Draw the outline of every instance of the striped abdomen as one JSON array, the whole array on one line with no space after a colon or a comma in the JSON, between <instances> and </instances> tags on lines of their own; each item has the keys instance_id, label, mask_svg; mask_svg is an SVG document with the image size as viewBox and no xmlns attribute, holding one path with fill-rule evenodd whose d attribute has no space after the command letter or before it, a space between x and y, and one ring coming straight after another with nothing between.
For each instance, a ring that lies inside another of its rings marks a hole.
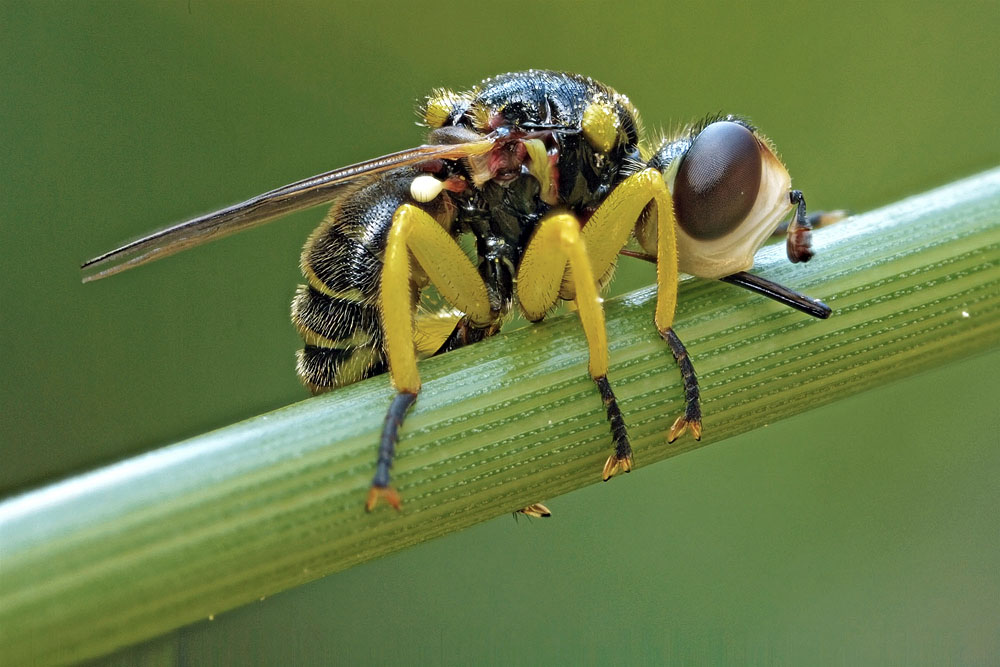
<instances>
[{"instance_id":1,"label":"striped abdomen","mask_svg":"<svg viewBox=\"0 0 1000 667\"><path fill-rule=\"evenodd\" d=\"M383 338L378 306L379 283L386 239L394 211L404 200L392 177L382 177L349 195L333 206L323 223L309 237L301 257L301 267L308 284L299 286L292 303L292 319L306 344L297 354L297 372L301 381L315 394L387 371L382 342Z\"/></svg>"},{"instance_id":2,"label":"striped abdomen","mask_svg":"<svg viewBox=\"0 0 1000 667\"><path fill-rule=\"evenodd\" d=\"M315 394L384 372L387 368L381 345L381 329L379 324L377 307L361 299L326 294L312 285L300 285L292 304L293 321L305 341L305 347L297 352L297 372L301 381Z\"/></svg>"},{"instance_id":3,"label":"striped abdomen","mask_svg":"<svg viewBox=\"0 0 1000 667\"><path fill-rule=\"evenodd\" d=\"M394 211L403 203L414 203L409 194L411 181L420 172L410 169L402 169L384 175L350 194L333 206L325 220L312 234L305 245L301 258L301 266L308 283L299 287L292 303L292 319L306 344L297 354L297 372L301 381L315 394L385 372L387 368L378 300L384 250Z\"/></svg>"}]
</instances>

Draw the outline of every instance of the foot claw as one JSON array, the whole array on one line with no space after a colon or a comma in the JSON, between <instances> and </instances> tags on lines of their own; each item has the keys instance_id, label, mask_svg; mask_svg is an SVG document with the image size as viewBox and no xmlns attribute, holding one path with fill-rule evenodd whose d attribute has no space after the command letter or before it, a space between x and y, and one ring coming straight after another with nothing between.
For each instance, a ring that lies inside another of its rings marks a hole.
<instances>
[{"instance_id":1,"label":"foot claw","mask_svg":"<svg viewBox=\"0 0 1000 667\"><path fill-rule=\"evenodd\" d=\"M603 481L607 481L621 470L626 473L630 473L633 465L633 458L631 454L620 458L613 453L607 460L602 473Z\"/></svg>"},{"instance_id":2,"label":"foot claw","mask_svg":"<svg viewBox=\"0 0 1000 667\"><path fill-rule=\"evenodd\" d=\"M398 492L393 488L388 486L382 487L373 485L370 489L365 507L367 512L372 512L377 505L380 498L385 500L389 505L398 511L401 511L401 498Z\"/></svg>"},{"instance_id":3,"label":"foot claw","mask_svg":"<svg viewBox=\"0 0 1000 667\"><path fill-rule=\"evenodd\" d=\"M701 420L697 419L689 420L682 416L677 418L670 430L668 434L668 443L672 443L682 435L689 429L696 440L700 441L702 432Z\"/></svg>"}]
</instances>

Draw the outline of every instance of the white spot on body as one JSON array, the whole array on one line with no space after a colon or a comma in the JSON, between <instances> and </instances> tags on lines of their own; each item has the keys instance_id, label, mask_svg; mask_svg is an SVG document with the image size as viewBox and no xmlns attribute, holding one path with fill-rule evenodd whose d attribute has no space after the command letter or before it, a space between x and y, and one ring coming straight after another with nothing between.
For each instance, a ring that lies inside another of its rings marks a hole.
<instances>
[{"instance_id":1,"label":"white spot on body","mask_svg":"<svg viewBox=\"0 0 1000 667\"><path fill-rule=\"evenodd\" d=\"M441 192L443 188L443 182L430 175L425 174L416 177L411 183L410 190L410 194L415 201L422 203L426 203L435 199Z\"/></svg>"}]
</instances>

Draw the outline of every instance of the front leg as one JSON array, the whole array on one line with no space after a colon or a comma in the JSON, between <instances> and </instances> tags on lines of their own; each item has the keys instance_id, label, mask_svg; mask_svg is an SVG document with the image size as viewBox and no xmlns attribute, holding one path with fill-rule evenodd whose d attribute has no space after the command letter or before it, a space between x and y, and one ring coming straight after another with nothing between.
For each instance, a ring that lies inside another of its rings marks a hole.
<instances>
[{"instance_id":1,"label":"front leg","mask_svg":"<svg viewBox=\"0 0 1000 667\"><path fill-rule=\"evenodd\" d=\"M583 228L582 233L594 274L598 276L609 276L618 255L641 219L644 225L657 231L657 298L655 314L655 323L660 336L666 341L681 372L685 393L685 413L675 421L668 435L668 441L673 442L689 428L696 439L700 439L701 433L700 393L694 369L683 343L672 329L675 310L678 280L678 262L675 229L676 223L672 198L660 172L654 169L646 169L627 178L615 188L596 210ZM572 299L576 293L574 287L575 281L571 271L564 278L560 295L566 299Z\"/></svg>"}]
</instances>

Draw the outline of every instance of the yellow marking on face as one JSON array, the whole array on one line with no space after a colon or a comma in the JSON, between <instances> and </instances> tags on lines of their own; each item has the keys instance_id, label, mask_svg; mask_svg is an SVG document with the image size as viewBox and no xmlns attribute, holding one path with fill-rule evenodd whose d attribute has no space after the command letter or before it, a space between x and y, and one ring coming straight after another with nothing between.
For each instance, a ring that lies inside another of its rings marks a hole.
<instances>
[{"instance_id":1,"label":"yellow marking on face","mask_svg":"<svg viewBox=\"0 0 1000 667\"><path fill-rule=\"evenodd\" d=\"M607 153L616 145L621 128L621 124L613 106L603 101L590 103L583 112L582 125L583 134L592 147L599 152Z\"/></svg>"}]
</instances>

